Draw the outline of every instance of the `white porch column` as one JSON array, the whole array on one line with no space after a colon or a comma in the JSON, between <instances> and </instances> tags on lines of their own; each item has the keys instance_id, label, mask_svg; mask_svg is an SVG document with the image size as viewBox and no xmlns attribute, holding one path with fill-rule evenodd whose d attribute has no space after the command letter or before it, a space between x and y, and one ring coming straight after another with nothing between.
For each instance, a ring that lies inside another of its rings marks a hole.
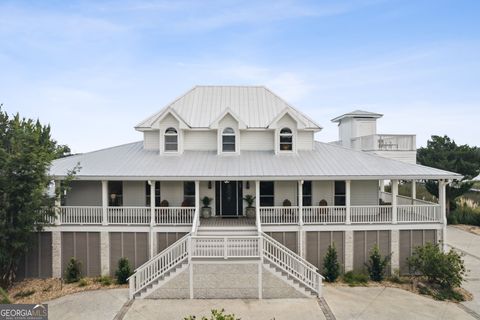
<instances>
[{"instance_id":1,"label":"white porch column","mask_svg":"<svg viewBox=\"0 0 480 320\"><path fill-rule=\"evenodd\" d=\"M54 224L56 225L60 225L61 223L61 218L60 216L61 212L60 208L61 204L61 181L59 180L55 180L54 182L55 188L55 192L59 191L58 192L58 196L57 194L55 198L54 208L55 216L55 220Z\"/></svg>"},{"instance_id":2,"label":"white porch column","mask_svg":"<svg viewBox=\"0 0 480 320\"><path fill-rule=\"evenodd\" d=\"M379 180L380 191L383 192L385 192L385 182L382 178L381 180Z\"/></svg>"},{"instance_id":3,"label":"white porch column","mask_svg":"<svg viewBox=\"0 0 480 320\"><path fill-rule=\"evenodd\" d=\"M61 268L61 232L59 231L52 231L52 277L55 278L60 278L62 277Z\"/></svg>"},{"instance_id":4,"label":"white porch column","mask_svg":"<svg viewBox=\"0 0 480 320\"><path fill-rule=\"evenodd\" d=\"M299 225L302 226L303 224L303 180L299 180L298 183L298 199L299 217Z\"/></svg>"},{"instance_id":5,"label":"white porch column","mask_svg":"<svg viewBox=\"0 0 480 320\"><path fill-rule=\"evenodd\" d=\"M108 225L108 181L104 180L102 180L102 225Z\"/></svg>"},{"instance_id":6,"label":"white porch column","mask_svg":"<svg viewBox=\"0 0 480 320\"><path fill-rule=\"evenodd\" d=\"M346 209L346 224L351 224L351 182L350 180L346 180L345 182L345 186L346 190L345 189L346 195L345 193Z\"/></svg>"},{"instance_id":7,"label":"white porch column","mask_svg":"<svg viewBox=\"0 0 480 320\"><path fill-rule=\"evenodd\" d=\"M261 226L260 207L260 182L261 181L257 180L255 182L255 200L256 218L257 229L260 233L261 231Z\"/></svg>"},{"instance_id":8,"label":"white porch column","mask_svg":"<svg viewBox=\"0 0 480 320\"><path fill-rule=\"evenodd\" d=\"M156 182L154 181L148 181L148 182L150 186L150 213L151 217L150 221L150 225L152 228L155 224L155 217L156 199L155 188Z\"/></svg>"},{"instance_id":9,"label":"white porch column","mask_svg":"<svg viewBox=\"0 0 480 320\"><path fill-rule=\"evenodd\" d=\"M443 250L445 251L447 250L446 241L446 228L447 224L446 209L447 204L446 201L446 181L442 180L438 180L439 193L438 191L439 197L440 213L443 225L442 238L442 242Z\"/></svg>"},{"instance_id":10,"label":"white porch column","mask_svg":"<svg viewBox=\"0 0 480 320\"><path fill-rule=\"evenodd\" d=\"M195 210L198 214L200 217L200 181L196 180L195 183ZM198 227L200 224L200 218L198 221Z\"/></svg>"},{"instance_id":11,"label":"white porch column","mask_svg":"<svg viewBox=\"0 0 480 320\"><path fill-rule=\"evenodd\" d=\"M397 223L397 205L398 187L398 180L394 179L393 181L392 179L392 223L395 224Z\"/></svg>"},{"instance_id":12,"label":"white porch column","mask_svg":"<svg viewBox=\"0 0 480 320\"><path fill-rule=\"evenodd\" d=\"M412 204L414 204L414 200L416 199L416 180L412 180L411 188L411 192Z\"/></svg>"}]
</instances>

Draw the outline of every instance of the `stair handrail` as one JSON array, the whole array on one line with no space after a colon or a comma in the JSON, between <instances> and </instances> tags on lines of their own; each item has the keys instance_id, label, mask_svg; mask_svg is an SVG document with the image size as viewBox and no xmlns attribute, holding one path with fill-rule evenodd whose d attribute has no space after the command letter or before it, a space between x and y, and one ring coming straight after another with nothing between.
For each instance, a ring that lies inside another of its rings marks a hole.
<instances>
[{"instance_id":1,"label":"stair handrail","mask_svg":"<svg viewBox=\"0 0 480 320\"><path fill-rule=\"evenodd\" d=\"M132 299L135 294L175 267L181 262L189 258L191 233L188 233L161 252L156 255L136 269L132 275L127 279L129 282L129 298Z\"/></svg>"},{"instance_id":2,"label":"stair handrail","mask_svg":"<svg viewBox=\"0 0 480 320\"><path fill-rule=\"evenodd\" d=\"M264 233L262 235L264 240L263 247L263 258L266 259L311 290L315 292L319 297L321 294L323 276L317 272L318 268L276 240ZM268 250L265 244L267 243L274 247L278 250L277 254ZM288 263L287 259L290 259L296 263Z\"/></svg>"},{"instance_id":3,"label":"stair handrail","mask_svg":"<svg viewBox=\"0 0 480 320\"><path fill-rule=\"evenodd\" d=\"M192 224L191 234L194 235L196 234L198 227L200 223L200 212L199 208L196 208L195 211L193 219Z\"/></svg>"}]
</instances>

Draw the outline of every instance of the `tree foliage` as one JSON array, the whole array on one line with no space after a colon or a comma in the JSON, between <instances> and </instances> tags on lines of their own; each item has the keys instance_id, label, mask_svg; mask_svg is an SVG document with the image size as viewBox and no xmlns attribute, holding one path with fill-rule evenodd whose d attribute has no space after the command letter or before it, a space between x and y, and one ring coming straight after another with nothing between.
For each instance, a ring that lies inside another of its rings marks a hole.
<instances>
[{"instance_id":1,"label":"tree foliage","mask_svg":"<svg viewBox=\"0 0 480 320\"><path fill-rule=\"evenodd\" d=\"M133 273L128 259L124 257L123 257L119 259L118 264L118 268L115 273L117 279L117 283L120 284L124 284L128 283L128 279L132 274Z\"/></svg>"},{"instance_id":2,"label":"tree foliage","mask_svg":"<svg viewBox=\"0 0 480 320\"><path fill-rule=\"evenodd\" d=\"M325 278L326 281L330 282L334 282L339 277L340 273L340 265L338 261L337 253L334 243L333 245L329 245L327 252L324 258L323 274Z\"/></svg>"},{"instance_id":3,"label":"tree foliage","mask_svg":"<svg viewBox=\"0 0 480 320\"><path fill-rule=\"evenodd\" d=\"M53 216L53 210L48 210L46 215L44 208L52 208L54 204L54 198L46 192L51 182L48 172L52 160L69 154L69 148L58 144L51 138L50 127L43 125L38 121L22 118L17 114L11 118L2 109L0 104L0 287L7 288L14 279L19 261L33 243L34 232L41 231L44 225L48 224L46 216Z\"/></svg>"},{"instance_id":4,"label":"tree foliage","mask_svg":"<svg viewBox=\"0 0 480 320\"><path fill-rule=\"evenodd\" d=\"M380 251L378 245L375 244L370 252L369 260L366 264L367 269L371 280L379 282L383 280L386 272L386 269L389 263L390 259L390 255L383 257L381 256Z\"/></svg>"},{"instance_id":5,"label":"tree foliage","mask_svg":"<svg viewBox=\"0 0 480 320\"><path fill-rule=\"evenodd\" d=\"M458 145L447 136L433 136L427 143L427 147L422 147L417 150L417 162L423 165L457 173L465 177L460 181L455 181L450 185L446 187L446 198L448 203L447 212L456 207L455 199L470 190L473 184L470 180L477 176L480 172L480 148L476 147L471 147L467 145ZM438 197L438 181L427 180L425 184L428 191L433 195Z\"/></svg>"}]
</instances>

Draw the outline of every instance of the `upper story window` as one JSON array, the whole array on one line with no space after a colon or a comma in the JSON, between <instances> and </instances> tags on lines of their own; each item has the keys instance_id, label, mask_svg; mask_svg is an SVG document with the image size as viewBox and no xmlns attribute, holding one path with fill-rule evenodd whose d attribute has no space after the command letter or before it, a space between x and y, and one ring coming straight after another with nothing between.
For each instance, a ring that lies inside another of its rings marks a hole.
<instances>
[{"instance_id":1,"label":"upper story window","mask_svg":"<svg viewBox=\"0 0 480 320\"><path fill-rule=\"evenodd\" d=\"M166 152L170 151L171 152L178 151L178 133L176 129L172 127L170 127L166 129L165 134L165 150Z\"/></svg>"},{"instance_id":2,"label":"upper story window","mask_svg":"<svg viewBox=\"0 0 480 320\"><path fill-rule=\"evenodd\" d=\"M289 128L282 128L280 131L280 151L293 151L293 134L291 129Z\"/></svg>"},{"instance_id":3,"label":"upper story window","mask_svg":"<svg viewBox=\"0 0 480 320\"><path fill-rule=\"evenodd\" d=\"M234 152L236 151L236 147L235 145L236 141L235 132L231 127L228 127L223 130L222 135L222 152Z\"/></svg>"}]
</instances>

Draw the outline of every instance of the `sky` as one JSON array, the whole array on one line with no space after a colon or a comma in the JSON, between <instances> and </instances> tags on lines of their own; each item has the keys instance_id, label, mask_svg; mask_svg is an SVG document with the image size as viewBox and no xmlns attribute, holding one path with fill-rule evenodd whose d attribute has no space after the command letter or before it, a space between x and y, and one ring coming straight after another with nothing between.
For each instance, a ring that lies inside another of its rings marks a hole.
<instances>
[{"instance_id":1,"label":"sky","mask_svg":"<svg viewBox=\"0 0 480 320\"><path fill-rule=\"evenodd\" d=\"M378 133L417 134L417 146L424 146L431 135L448 135L460 144L480 145L480 0L422 0L240 1L157 1L153 0L87 1L0 1L0 103L5 111L51 124L53 137L60 143L69 145L73 152L85 152L139 140L143 136L132 127L195 85L265 85L298 109L308 115L324 128L315 138L327 142L337 140L338 129L331 119L349 111L360 109L385 114L378 122Z\"/></svg>"}]
</instances>

